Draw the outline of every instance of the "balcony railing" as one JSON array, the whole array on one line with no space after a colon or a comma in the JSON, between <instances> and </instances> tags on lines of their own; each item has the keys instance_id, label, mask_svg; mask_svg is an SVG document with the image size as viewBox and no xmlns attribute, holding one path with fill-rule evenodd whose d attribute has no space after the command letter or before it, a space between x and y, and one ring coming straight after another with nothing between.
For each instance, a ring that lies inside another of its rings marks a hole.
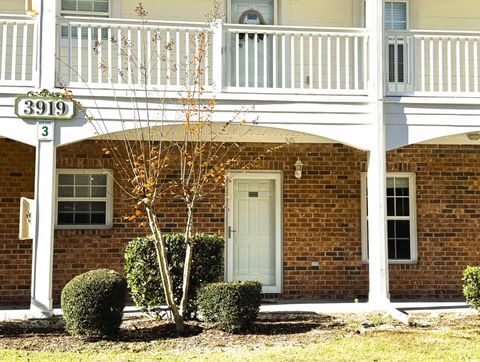
<instances>
[{"instance_id":1,"label":"balcony railing","mask_svg":"<svg viewBox=\"0 0 480 362\"><path fill-rule=\"evenodd\" d=\"M227 34L228 63L227 78L227 86L242 91L246 88L269 91L295 93L354 94L365 94L367 87L367 38L365 29L327 28L313 28L274 26L257 26L233 25L227 24L224 28Z\"/></svg>"},{"instance_id":2,"label":"balcony railing","mask_svg":"<svg viewBox=\"0 0 480 362\"><path fill-rule=\"evenodd\" d=\"M37 27L34 19L28 17L7 15L2 13L0 23L0 86L32 86L36 81L35 77L36 73L37 39Z\"/></svg>"},{"instance_id":3,"label":"balcony railing","mask_svg":"<svg viewBox=\"0 0 480 362\"><path fill-rule=\"evenodd\" d=\"M114 87L118 89L126 88L131 89L145 86L172 90L179 89L184 85L189 83L189 79L199 67L197 62L203 61L201 67L204 71L200 77L201 85L208 89L212 83L212 63L211 59L212 45L211 36L201 37L202 24L190 23L152 22L144 23L122 19L100 19L68 17L60 21L59 64L58 81L71 87L107 88ZM200 53L201 48L205 50Z\"/></svg>"},{"instance_id":4,"label":"balcony railing","mask_svg":"<svg viewBox=\"0 0 480 362\"><path fill-rule=\"evenodd\" d=\"M387 48L388 90L391 95L445 96L468 97L480 97L479 61L480 57L479 50L480 32L416 31L388 31L387 36Z\"/></svg>"},{"instance_id":5,"label":"balcony railing","mask_svg":"<svg viewBox=\"0 0 480 362\"><path fill-rule=\"evenodd\" d=\"M197 69L198 61L204 61L200 83L206 90L214 86L221 91L328 94L338 95L349 94L367 94L367 37L365 29L338 29L271 26L258 27L226 24L219 24L211 29L203 39L200 34L204 25L199 23L140 22L127 20L66 17L60 21L59 64L59 81L72 87L112 87L116 89L136 87L140 85L172 90L180 88L189 82L193 69ZM204 49L204 59L199 59L200 49Z\"/></svg>"}]
</instances>

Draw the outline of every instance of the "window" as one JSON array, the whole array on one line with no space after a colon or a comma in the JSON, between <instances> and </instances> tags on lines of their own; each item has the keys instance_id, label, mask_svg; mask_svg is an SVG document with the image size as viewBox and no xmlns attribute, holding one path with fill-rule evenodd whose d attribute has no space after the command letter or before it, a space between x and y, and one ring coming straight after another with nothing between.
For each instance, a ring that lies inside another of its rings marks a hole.
<instances>
[{"instance_id":1,"label":"window","mask_svg":"<svg viewBox=\"0 0 480 362\"><path fill-rule=\"evenodd\" d=\"M390 83L403 83L406 81L405 77L406 71L405 73L406 46L402 38L397 38L396 44L390 40L387 48L388 54L388 79ZM402 1L396 2L385 2L384 21L385 19L385 30L407 30L408 25L407 10L407 3Z\"/></svg>"},{"instance_id":2,"label":"window","mask_svg":"<svg viewBox=\"0 0 480 362\"><path fill-rule=\"evenodd\" d=\"M417 257L416 244L416 221L415 176L413 173L387 173L386 195L388 252L388 256L391 263L395 263L416 262ZM363 257L364 261L368 261L368 224L367 201L367 189L366 174L362 174L362 241Z\"/></svg>"},{"instance_id":3,"label":"window","mask_svg":"<svg viewBox=\"0 0 480 362\"><path fill-rule=\"evenodd\" d=\"M56 225L60 228L89 228L108 227L112 225L112 185L111 172L102 170L59 170L57 174L57 210Z\"/></svg>"},{"instance_id":4,"label":"window","mask_svg":"<svg viewBox=\"0 0 480 362\"><path fill-rule=\"evenodd\" d=\"M62 0L61 5L61 10L62 14L67 15L90 15L94 14L102 16L109 16L109 0Z\"/></svg>"},{"instance_id":5,"label":"window","mask_svg":"<svg viewBox=\"0 0 480 362\"><path fill-rule=\"evenodd\" d=\"M106 17L110 16L109 0L62 0L61 5L61 11L62 15L73 16ZM61 34L62 38L69 38L69 26L61 26ZM78 32L77 27L72 27L70 35L72 39L78 39ZM91 36L94 41L98 39L98 28L91 28ZM88 38L88 29L84 27L81 31L82 40ZM104 41L108 36L108 30L104 27L101 31L101 36Z\"/></svg>"}]
</instances>

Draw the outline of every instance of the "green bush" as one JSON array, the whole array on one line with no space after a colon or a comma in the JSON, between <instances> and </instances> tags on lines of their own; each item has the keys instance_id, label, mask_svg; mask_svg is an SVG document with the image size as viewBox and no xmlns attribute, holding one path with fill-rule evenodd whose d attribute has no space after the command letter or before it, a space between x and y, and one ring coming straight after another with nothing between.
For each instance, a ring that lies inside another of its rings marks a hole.
<instances>
[{"instance_id":1,"label":"green bush","mask_svg":"<svg viewBox=\"0 0 480 362\"><path fill-rule=\"evenodd\" d=\"M75 277L63 288L61 295L61 305L63 313L63 318L66 324L67 331L73 335L78 337L90 339L113 335L117 332L122 321L122 316L126 301L128 292L127 286L125 278L113 270L103 269L99 269L90 271Z\"/></svg>"},{"instance_id":2,"label":"green bush","mask_svg":"<svg viewBox=\"0 0 480 362\"><path fill-rule=\"evenodd\" d=\"M258 314L261 301L261 283L253 281L240 281L242 282L213 283L205 286L200 289L198 300L199 310L203 319L207 322L215 323L222 330L233 333L241 332L250 327L255 320Z\"/></svg>"},{"instance_id":3,"label":"green bush","mask_svg":"<svg viewBox=\"0 0 480 362\"><path fill-rule=\"evenodd\" d=\"M164 295L153 238L147 237L133 239L127 246L125 252L125 269L127 276L127 281L133 300L137 306L151 313L156 311L156 307L165 303ZM196 313L196 298L199 287L203 284L218 281L223 274L223 257L224 241L219 235L195 234L194 239L193 256L189 289L189 298L188 313L190 317ZM182 291L183 270L186 247L183 234L164 234L164 241L174 287L174 293L176 304L180 302Z\"/></svg>"},{"instance_id":4,"label":"green bush","mask_svg":"<svg viewBox=\"0 0 480 362\"><path fill-rule=\"evenodd\" d=\"M473 267L469 266L464 270L463 277L463 293L465 297L468 304L473 308L480 311L480 267Z\"/></svg>"}]
</instances>

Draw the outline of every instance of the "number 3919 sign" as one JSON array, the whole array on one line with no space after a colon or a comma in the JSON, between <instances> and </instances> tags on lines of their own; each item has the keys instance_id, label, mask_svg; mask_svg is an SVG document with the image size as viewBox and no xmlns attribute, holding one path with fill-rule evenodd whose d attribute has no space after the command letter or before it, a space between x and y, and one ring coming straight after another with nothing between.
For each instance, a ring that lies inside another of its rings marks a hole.
<instances>
[{"instance_id":1,"label":"number 3919 sign","mask_svg":"<svg viewBox=\"0 0 480 362\"><path fill-rule=\"evenodd\" d=\"M37 119L66 120L73 118L75 109L74 105L72 101L57 97L52 97L32 96L26 95L28 96L20 96L16 98L15 105L15 112L18 117L26 119Z\"/></svg>"}]
</instances>

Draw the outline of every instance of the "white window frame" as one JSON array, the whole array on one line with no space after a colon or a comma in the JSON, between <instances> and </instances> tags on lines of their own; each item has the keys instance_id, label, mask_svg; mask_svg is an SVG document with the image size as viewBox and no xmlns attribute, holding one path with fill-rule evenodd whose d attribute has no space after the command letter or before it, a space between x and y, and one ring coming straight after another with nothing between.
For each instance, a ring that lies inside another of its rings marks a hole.
<instances>
[{"instance_id":1,"label":"white window frame","mask_svg":"<svg viewBox=\"0 0 480 362\"><path fill-rule=\"evenodd\" d=\"M416 264L418 260L417 240L416 189L416 175L412 172L387 172L387 178L408 178L409 182L409 217L390 216L386 216L386 221L391 220L397 220L402 219L410 221L410 259L388 259L389 264ZM361 177L361 230L362 252L362 263L368 263L368 237L367 232L368 228L367 209L367 172L362 172ZM385 206L387 201L385 200Z\"/></svg>"},{"instance_id":2,"label":"white window frame","mask_svg":"<svg viewBox=\"0 0 480 362\"><path fill-rule=\"evenodd\" d=\"M108 169L57 169L56 173L55 194L55 229L107 229L113 227L113 171ZM59 181L59 176L62 174L71 174L75 175L82 174L99 174L107 176L106 197L58 197ZM94 202L96 201L101 202L106 202L105 224L86 224L64 225L58 225L58 203L62 201L67 202L79 202L83 201Z\"/></svg>"},{"instance_id":3,"label":"white window frame","mask_svg":"<svg viewBox=\"0 0 480 362\"><path fill-rule=\"evenodd\" d=\"M106 17L110 18L111 17L112 9L112 0L108 0L108 12L95 12L71 10L62 10L62 0L60 0L60 11L61 15L66 16L74 16L87 17L91 16L96 17Z\"/></svg>"}]
</instances>

